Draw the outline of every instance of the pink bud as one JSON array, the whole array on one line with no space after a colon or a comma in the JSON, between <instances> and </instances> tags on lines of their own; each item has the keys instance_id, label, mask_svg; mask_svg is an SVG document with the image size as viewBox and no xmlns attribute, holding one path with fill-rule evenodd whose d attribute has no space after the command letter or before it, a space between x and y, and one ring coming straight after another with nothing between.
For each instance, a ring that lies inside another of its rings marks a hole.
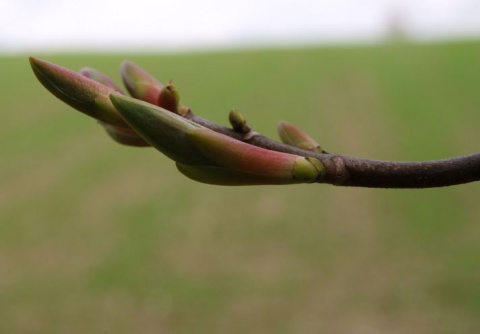
<instances>
[{"instance_id":1,"label":"pink bud","mask_svg":"<svg viewBox=\"0 0 480 334\"><path fill-rule=\"evenodd\" d=\"M121 73L124 84L131 96L156 105L158 104L158 98L163 85L159 82L151 74L132 62L128 61L124 61L121 66Z\"/></svg>"},{"instance_id":2,"label":"pink bud","mask_svg":"<svg viewBox=\"0 0 480 334\"><path fill-rule=\"evenodd\" d=\"M72 107L92 117L104 122L122 126L127 125L113 106L109 98L109 94L116 92L115 90L78 73L52 63L32 57L30 60L31 66L34 73L43 86L58 98Z\"/></svg>"}]
</instances>

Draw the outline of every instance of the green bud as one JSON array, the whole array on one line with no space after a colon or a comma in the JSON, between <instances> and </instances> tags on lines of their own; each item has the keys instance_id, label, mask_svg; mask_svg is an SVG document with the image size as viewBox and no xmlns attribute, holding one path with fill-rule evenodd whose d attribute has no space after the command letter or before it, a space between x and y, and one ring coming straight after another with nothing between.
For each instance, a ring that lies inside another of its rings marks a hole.
<instances>
[{"instance_id":1,"label":"green bud","mask_svg":"<svg viewBox=\"0 0 480 334\"><path fill-rule=\"evenodd\" d=\"M242 114L237 111L238 110L231 110L229 114L229 121L232 127L235 131L240 133L245 134L251 131L251 128L248 126L246 121Z\"/></svg>"},{"instance_id":2,"label":"green bud","mask_svg":"<svg viewBox=\"0 0 480 334\"><path fill-rule=\"evenodd\" d=\"M305 158L301 157L296 160L294 165L293 174L293 178L296 179L303 180L307 182L313 182L317 181L321 179L325 171L323 164L317 159L312 157Z\"/></svg>"},{"instance_id":3,"label":"green bud","mask_svg":"<svg viewBox=\"0 0 480 334\"><path fill-rule=\"evenodd\" d=\"M278 124L277 128L279 136L283 143L306 150L319 153L323 152L322 147L313 139L307 134L301 130L297 127L289 123L283 121Z\"/></svg>"}]
</instances>

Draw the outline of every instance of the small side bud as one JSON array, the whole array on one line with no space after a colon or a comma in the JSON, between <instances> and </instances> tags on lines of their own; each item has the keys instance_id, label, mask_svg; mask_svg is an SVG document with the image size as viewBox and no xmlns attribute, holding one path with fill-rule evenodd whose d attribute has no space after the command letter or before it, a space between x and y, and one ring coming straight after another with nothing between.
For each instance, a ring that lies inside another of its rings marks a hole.
<instances>
[{"instance_id":1,"label":"small side bud","mask_svg":"<svg viewBox=\"0 0 480 334\"><path fill-rule=\"evenodd\" d=\"M242 114L237 111L237 110L234 109L230 111L229 116L229 121L232 127L236 132L240 133L245 134L251 131L251 130Z\"/></svg>"},{"instance_id":2,"label":"small side bud","mask_svg":"<svg viewBox=\"0 0 480 334\"><path fill-rule=\"evenodd\" d=\"M177 89L171 80L167 85L162 88L159 93L157 105L165 109L178 114L179 113L179 109L180 97Z\"/></svg>"},{"instance_id":3,"label":"small side bud","mask_svg":"<svg viewBox=\"0 0 480 334\"><path fill-rule=\"evenodd\" d=\"M279 136L283 143L300 148L306 150L314 152L322 153L324 151L320 145L306 133L297 127L289 123L283 121L278 124L277 128Z\"/></svg>"}]
</instances>

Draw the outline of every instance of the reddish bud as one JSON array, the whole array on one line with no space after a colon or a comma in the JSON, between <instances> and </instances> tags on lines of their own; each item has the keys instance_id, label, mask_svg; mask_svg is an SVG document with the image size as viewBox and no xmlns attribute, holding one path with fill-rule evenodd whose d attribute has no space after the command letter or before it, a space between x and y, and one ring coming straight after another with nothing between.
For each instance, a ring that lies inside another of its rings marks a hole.
<instances>
[{"instance_id":1,"label":"reddish bud","mask_svg":"<svg viewBox=\"0 0 480 334\"><path fill-rule=\"evenodd\" d=\"M30 61L33 72L45 88L58 98L72 107L98 120L108 123L122 126L126 125L122 118L113 106L109 98L109 94L116 92L115 90L78 73L52 63L32 57Z\"/></svg>"},{"instance_id":2,"label":"reddish bud","mask_svg":"<svg viewBox=\"0 0 480 334\"><path fill-rule=\"evenodd\" d=\"M172 82L170 82L161 89L159 94L158 99L157 105L165 109L178 114L179 105L180 99L179 94L175 86Z\"/></svg>"},{"instance_id":3,"label":"reddish bud","mask_svg":"<svg viewBox=\"0 0 480 334\"><path fill-rule=\"evenodd\" d=\"M192 141L200 150L204 155L219 166L250 174L260 175L287 180L296 179L296 182L315 182L322 172L306 158L296 155L269 150L248 144L205 128L190 130L190 137Z\"/></svg>"},{"instance_id":4,"label":"reddish bud","mask_svg":"<svg viewBox=\"0 0 480 334\"><path fill-rule=\"evenodd\" d=\"M157 105L158 101L158 98L163 85L159 82L149 73L137 65L129 61L124 61L121 66L121 75L125 86L132 97Z\"/></svg>"}]
</instances>

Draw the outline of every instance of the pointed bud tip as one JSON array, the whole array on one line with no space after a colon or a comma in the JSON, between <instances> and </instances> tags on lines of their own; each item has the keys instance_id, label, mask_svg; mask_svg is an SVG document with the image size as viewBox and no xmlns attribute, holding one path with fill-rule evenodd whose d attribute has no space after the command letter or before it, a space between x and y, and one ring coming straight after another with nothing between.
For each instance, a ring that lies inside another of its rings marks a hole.
<instances>
[{"instance_id":1,"label":"pointed bud tip","mask_svg":"<svg viewBox=\"0 0 480 334\"><path fill-rule=\"evenodd\" d=\"M30 56L29 59L30 64L33 66L38 60L39 59L32 56Z\"/></svg>"},{"instance_id":2,"label":"pointed bud tip","mask_svg":"<svg viewBox=\"0 0 480 334\"><path fill-rule=\"evenodd\" d=\"M72 107L92 117L104 122L119 125L125 125L121 117L118 115L108 99L108 94L115 90L72 70L63 67L34 57L30 57L30 64L35 75L42 85L56 97Z\"/></svg>"},{"instance_id":3,"label":"pointed bud tip","mask_svg":"<svg viewBox=\"0 0 480 334\"><path fill-rule=\"evenodd\" d=\"M121 76L124 84L131 96L153 104L158 104L158 97L163 86L155 77L139 66L130 61L126 60L121 63Z\"/></svg>"},{"instance_id":4,"label":"pointed bud tip","mask_svg":"<svg viewBox=\"0 0 480 334\"><path fill-rule=\"evenodd\" d=\"M121 63L121 67L124 68L126 68L133 65L133 63L131 61L127 60L123 60Z\"/></svg>"},{"instance_id":5,"label":"pointed bud tip","mask_svg":"<svg viewBox=\"0 0 480 334\"><path fill-rule=\"evenodd\" d=\"M316 152L324 152L321 146L312 138L306 133L302 130L294 125L284 121L280 121L277 126L277 131L280 138L283 143L302 149L309 151Z\"/></svg>"},{"instance_id":6,"label":"pointed bud tip","mask_svg":"<svg viewBox=\"0 0 480 334\"><path fill-rule=\"evenodd\" d=\"M59 68L59 66L50 62L43 60L39 58L31 57L29 57L29 61L32 69L37 77L45 75L45 73Z\"/></svg>"},{"instance_id":7,"label":"pointed bud tip","mask_svg":"<svg viewBox=\"0 0 480 334\"><path fill-rule=\"evenodd\" d=\"M30 55L29 60L30 64L33 66L40 66L46 64L52 64L47 61L43 60L42 59L31 56Z\"/></svg>"},{"instance_id":8,"label":"pointed bud tip","mask_svg":"<svg viewBox=\"0 0 480 334\"><path fill-rule=\"evenodd\" d=\"M129 76L133 79L146 79L150 80L154 79L155 80L148 72L138 65L133 62L129 60L125 60L121 63L120 67L122 74Z\"/></svg>"}]
</instances>

